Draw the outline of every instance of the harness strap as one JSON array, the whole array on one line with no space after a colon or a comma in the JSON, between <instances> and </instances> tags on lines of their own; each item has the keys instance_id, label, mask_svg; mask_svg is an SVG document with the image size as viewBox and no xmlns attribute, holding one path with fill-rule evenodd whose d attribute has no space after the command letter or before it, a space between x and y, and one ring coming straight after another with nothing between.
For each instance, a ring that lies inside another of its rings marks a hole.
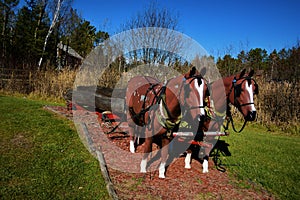
<instances>
[{"instance_id":1,"label":"harness strap","mask_svg":"<svg viewBox=\"0 0 300 200\"><path fill-rule=\"evenodd\" d=\"M235 132L237 133L241 133L245 127L247 123L247 119L246 121L245 119L243 125L239 131L237 131L234 125L234 123L232 115L230 110L230 106L228 105L227 104L228 108L227 113L228 118L227 123L225 128L224 126L225 130L228 130L229 124L231 122L232 127Z\"/></svg>"},{"instance_id":2,"label":"harness strap","mask_svg":"<svg viewBox=\"0 0 300 200\"><path fill-rule=\"evenodd\" d=\"M247 119L246 121L245 119L243 125L239 131L237 131L234 125L234 123L230 109L229 102L229 97L232 91L234 92L234 103L237 105L234 105L238 108L242 108L241 107L254 104L254 102L247 103L243 104L238 104L237 100L236 91L236 87L237 78L236 80L235 76L232 82L232 87L231 87L229 92L227 96L227 111L226 115L228 116L229 120L228 120L226 125L225 130L228 130L229 124L231 122L233 130L237 133L238 133L242 132L247 123ZM238 79L238 80L243 79L245 79L242 82L246 81L249 77L243 77ZM256 85L257 85L254 79L250 78L252 81L253 79Z\"/></svg>"},{"instance_id":3,"label":"harness strap","mask_svg":"<svg viewBox=\"0 0 300 200\"><path fill-rule=\"evenodd\" d=\"M180 124L182 117L182 113L174 122L170 117L169 112L165 104L163 103L165 99L165 95L163 95L161 101L160 105L159 103L159 108L157 109L155 113L158 121L160 124L162 126L168 130L172 130L173 129Z\"/></svg>"},{"instance_id":4,"label":"harness strap","mask_svg":"<svg viewBox=\"0 0 300 200\"><path fill-rule=\"evenodd\" d=\"M239 105L240 107L254 104L254 102L252 102L250 103L241 104Z\"/></svg>"},{"instance_id":5,"label":"harness strap","mask_svg":"<svg viewBox=\"0 0 300 200\"><path fill-rule=\"evenodd\" d=\"M165 89L162 87L158 93L156 92L154 88L158 85L159 85L158 83L154 84L153 84L149 82L150 85L145 94L143 101L142 109L141 110L139 113L135 113L133 109L133 107L129 107L129 111L131 115L132 120L137 124L139 124L143 126L146 125L145 122L145 115L153 106L153 105L157 104L160 100L162 95L163 94ZM146 108L146 100L147 96L150 91L152 91L155 96L151 104L151 105Z\"/></svg>"}]
</instances>

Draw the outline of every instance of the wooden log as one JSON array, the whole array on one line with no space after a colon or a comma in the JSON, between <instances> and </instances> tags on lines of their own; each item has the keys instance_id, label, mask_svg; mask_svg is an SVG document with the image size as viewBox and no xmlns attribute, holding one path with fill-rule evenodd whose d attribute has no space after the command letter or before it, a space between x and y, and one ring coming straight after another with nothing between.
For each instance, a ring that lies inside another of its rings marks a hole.
<instances>
[{"instance_id":1,"label":"wooden log","mask_svg":"<svg viewBox=\"0 0 300 200\"><path fill-rule=\"evenodd\" d=\"M72 102L76 103L81 106L90 110L113 111L117 113L123 113L124 115L125 105L125 90L121 89L116 89L102 88L98 88L90 86L80 86L73 90L68 90L64 96L65 100L68 102Z\"/></svg>"},{"instance_id":2,"label":"wooden log","mask_svg":"<svg viewBox=\"0 0 300 200\"><path fill-rule=\"evenodd\" d=\"M115 191L111 180L108 172L106 162L103 153L100 151L96 150L97 157L99 161L101 172L104 178L106 183L106 187L110 196L113 200L117 200L118 198L118 197Z\"/></svg>"}]
</instances>

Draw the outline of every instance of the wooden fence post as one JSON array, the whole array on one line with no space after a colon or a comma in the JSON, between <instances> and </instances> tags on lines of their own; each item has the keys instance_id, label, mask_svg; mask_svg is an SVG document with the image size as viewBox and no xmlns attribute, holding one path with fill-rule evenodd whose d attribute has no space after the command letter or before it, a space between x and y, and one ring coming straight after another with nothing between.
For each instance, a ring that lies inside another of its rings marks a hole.
<instances>
[{"instance_id":1,"label":"wooden fence post","mask_svg":"<svg viewBox=\"0 0 300 200\"><path fill-rule=\"evenodd\" d=\"M88 144L87 144L91 153L96 154L98 160L100 165L101 172L103 176L106 183L106 187L110 196L113 200L118 200L118 197L114 189L113 184L110 178L109 173L107 169L107 165L100 146L100 150L98 150L94 147L93 142L89 134L88 129L85 123L80 123L80 125L84 133L84 135L86 138Z\"/></svg>"}]
</instances>

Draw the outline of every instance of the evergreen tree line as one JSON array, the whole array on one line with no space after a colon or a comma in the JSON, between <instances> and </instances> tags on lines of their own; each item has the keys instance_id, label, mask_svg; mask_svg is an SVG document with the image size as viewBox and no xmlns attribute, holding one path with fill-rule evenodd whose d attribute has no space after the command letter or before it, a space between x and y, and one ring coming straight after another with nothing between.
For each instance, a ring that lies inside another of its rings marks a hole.
<instances>
[{"instance_id":1,"label":"evergreen tree line","mask_svg":"<svg viewBox=\"0 0 300 200\"><path fill-rule=\"evenodd\" d=\"M84 57L97 45L109 37L108 33L101 31L97 31L95 27L90 24L90 22L82 18L75 9L72 8L72 0L26 0L24 6L19 7L19 0L0 0L0 29L1 33L0 42L0 67L13 68L33 70L37 68L39 60L43 56L42 68L50 67L54 69L57 65L57 45L61 42L65 45L72 48L83 57ZM45 39L51 28L51 24L54 26L46 44ZM56 11L58 11L57 23L52 24ZM58 10L57 4L62 3ZM44 44L46 48L43 53Z\"/></svg>"},{"instance_id":2,"label":"evergreen tree line","mask_svg":"<svg viewBox=\"0 0 300 200\"><path fill-rule=\"evenodd\" d=\"M267 79L265 80L297 82L300 75L300 45L299 40L294 47L287 49L284 48L279 51L275 50L268 54L268 52L264 49L259 48L251 49L248 52L242 51L238 54L236 58L232 57L231 55L227 54L222 58L219 57L217 60L217 66L223 76L231 75L242 70L242 69L247 68L255 69L257 71Z\"/></svg>"}]
</instances>

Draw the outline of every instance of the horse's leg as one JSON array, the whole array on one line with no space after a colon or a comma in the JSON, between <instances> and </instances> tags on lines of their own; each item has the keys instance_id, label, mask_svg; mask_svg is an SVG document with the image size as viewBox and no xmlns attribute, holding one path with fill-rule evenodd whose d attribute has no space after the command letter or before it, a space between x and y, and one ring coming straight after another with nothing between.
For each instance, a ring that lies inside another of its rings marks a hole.
<instances>
[{"instance_id":1,"label":"horse's leg","mask_svg":"<svg viewBox=\"0 0 300 200\"><path fill-rule=\"evenodd\" d=\"M191 161L192 151L190 148L187 150L187 154L185 160L185 168L187 169L191 169Z\"/></svg>"},{"instance_id":2,"label":"horse's leg","mask_svg":"<svg viewBox=\"0 0 300 200\"><path fill-rule=\"evenodd\" d=\"M144 153L140 166L140 172L142 173L146 173L147 161L149 153L153 152L152 151L152 141L153 143L152 135L152 131L147 128L146 127L145 135L144 152Z\"/></svg>"},{"instance_id":3,"label":"horse's leg","mask_svg":"<svg viewBox=\"0 0 300 200\"><path fill-rule=\"evenodd\" d=\"M203 166L203 171L201 172L205 173L208 173L208 160L209 156L205 156L203 161L202 168Z\"/></svg>"},{"instance_id":4,"label":"horse's leg","mask_svg":"<svg viewBox=\"0 0 300 200\"><path fill-rule=\"evenodd\" d=\"M207 146L206 148L205 146L204 152L205 150L205 155L203 163L203 173L207 173L209 172L208 169L208 165L209 155L213 147L213 146L210 142Z\"/></svg>"},{"instance_id":5,"label":"horse's leg","mask_svg":"<svg viewBox=\"0 0 300 200\"><path fill-rule=\"evenodd\" d=\"M128 129L130 141L130 151L131 153L135 153L135 133L134 135L135 128L134 128L131 126L129 126Z\"/></svg>"},{"instance_id":6,"label":"horse's leg","mask_svg":"<svg viewBox=\"0 0 300 200\"><path fill-rule=\"evenodd\" d=\"M129 139L130 141L129 146L130 144L129 148L131 153L135 153L135 130L136 132L135 127L137 126L133 120L129 110L129 108L126 113L128 126ZM129 104L132 105L132 102Z\"/></svg>"},{"instance_id":7,"label":"horse's leg","mask_svg":"<svg viewBox=\"0 0 300 200\"><path fill-rule=\"evenodd\" d=\"M165 178L165 172L166 164L168 156L168 151L169 147L167 146L170 142L171 141L167 138L163 138L162 141L161 158L161 162L159 168L159 178Z\"/></svg>"}]
</instances>

